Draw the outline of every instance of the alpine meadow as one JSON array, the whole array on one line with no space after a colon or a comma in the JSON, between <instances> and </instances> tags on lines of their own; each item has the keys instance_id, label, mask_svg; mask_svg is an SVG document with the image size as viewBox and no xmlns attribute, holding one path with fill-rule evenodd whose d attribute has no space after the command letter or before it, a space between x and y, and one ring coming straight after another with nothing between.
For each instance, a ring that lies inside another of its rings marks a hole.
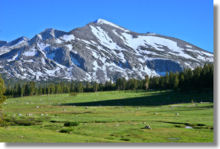
<instances>
[{"instance_id":1,"label":"alpine meadow","mask_svg":"<svg viewBox=\"0 0 220 149\"><path fill-rule=\"evenodd\" d=\"M200 26L196 29L192 28L194 19L195 11L209 6L202 2L200 7L191 9L190 5L186 5L188 12L183 13L179 3L167 0L167 4L174 4L178 9L168 6L164 9L163 2L149 2L139 2L149 10L144 10L140 4L126 4L128 8L124 8L120 0L117 4L113 1L108 3L110 10L96 0L88 8L90 2L85 3L87 12L75 13L83 5L79 2L58 2L54 0L54 4L49 8L49 3L41 1L33 7L29 2L25 3L21 0L24 9L16 8L17 13L27 13L26 8L36 10L37 6L41 8L41 20L32 10L29 15L33 15L34 20L30 17L30 21L20 16L20 22L24 21L22 25L18 23L18 31L14 32L14 35L20 34L19 29L26 30L31 29L30 34L43 26L45 28L30 37L22 36L9 41L0 40L0 142L15 143L214 143L214 95L214 73L214 58L213 49L207 51L203 47L210 46L209 41L205 43L199 40L209 36L199 19L203 19L207 16L197 17ZM139 19L145 15L158 16L158 12L148 14L151 9L156 7L167 10L156 19ZM6 13L9 18L3 17L6 21L2 23L4 37L13 37L6 34L4 30L8 30L6 23L10 24L10 15ZM177 14L186 14L186 18L182 16L181 21L189 19L190 24L184 25L178 23L179 16L175 16L174 8ZM72 28L68 31L64 31L70 17L78 27ZM137 32L148 27L160 31L160 33L148 32ZM169 19L172 15L174 23L167 23L162 17ZM9 8L8 2L0 2L3 6ZM55 29L54 23L64 29ZM177 37L170 36L172 32L176 32ZM157 26L161 18L165 22ZM92 17L100 18L93 21L89 21ZM66 13L57 14L58 9ZM202 28L201 34L195 34ZM82 18L86 19L87 23L82 22ZM134 17L129 11L133 9ZM207 13L213 12L207 8ZM68 9L70 6L77 10ZM97 16L110 19L102 19ZM176 22L176 28L172 27ZM54 28L46 28L50 25ZM132 27L134 31L127 29ZM190 28L187 33L186 28ZM191 5L195 6L194 1ZM5 10L1 12L10 12ZM39 22L37 25L35 20ZM183 37L183 40L178 37ZM167 35L160 34L167 33Z\"/></svg>"}]
</instances>

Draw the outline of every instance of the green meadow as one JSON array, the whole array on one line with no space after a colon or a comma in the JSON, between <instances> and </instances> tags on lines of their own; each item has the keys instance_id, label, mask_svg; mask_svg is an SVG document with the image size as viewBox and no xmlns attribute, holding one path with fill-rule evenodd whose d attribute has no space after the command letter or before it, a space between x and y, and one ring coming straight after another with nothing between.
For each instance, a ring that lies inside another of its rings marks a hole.
<instances>
[{"instance_id":1,"label":"green meadow","mask_svg":"<svg viewBox=\"0 0 220 149\"><path fill-rule=\"evenodd\" d=\"M10 98L5 101L3 105L4 122L0 128L0 142L44 142L48 143L57 142L121 142L125 143L127 142L154 143L175 142L198 143L202 142L206 143L210 143L214 141L213 120L213 93L179 93L171 91L107 91L109 92L81 93L76 95L66 94L60 94L36 96L31 96L16 98Z\"/></svg>"}]
</instances>

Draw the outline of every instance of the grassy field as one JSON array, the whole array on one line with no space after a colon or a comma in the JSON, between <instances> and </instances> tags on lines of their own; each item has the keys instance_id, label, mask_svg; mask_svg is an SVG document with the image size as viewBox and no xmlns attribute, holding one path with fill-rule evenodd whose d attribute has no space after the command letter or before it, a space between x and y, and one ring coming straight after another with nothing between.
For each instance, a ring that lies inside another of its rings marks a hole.
<instances>
[{"instance_id":1,"label":"grassy field","mask_svg":"<svg viewBox=\"0 0 220 149\"><path fill-rule=\"evenodd\" d=\"M192 93L188 94L178 93L167 91L160 92L156 91L147 92L141 91L114 91L110 92L81 93L76 96L71 96L67 94L37 96L7 99L3 106L5 117L5 125L0 128L0 141L3 142L143 142L149 142L153 143L160 142L213 142L213 103L207 102L212 100L212 94L205 93L201 94ZM146 129L145 126L150 126L152 129Z\"/></svg>"}]
</instances>

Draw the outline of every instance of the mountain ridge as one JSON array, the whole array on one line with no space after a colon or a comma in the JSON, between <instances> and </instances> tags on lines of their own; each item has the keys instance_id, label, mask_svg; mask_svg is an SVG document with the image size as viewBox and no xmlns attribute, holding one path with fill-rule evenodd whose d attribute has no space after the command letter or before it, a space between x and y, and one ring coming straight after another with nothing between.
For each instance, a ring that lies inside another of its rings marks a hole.
<instances>
[{"instance_id":1,"label":"mountain ridge","mask_svg":"<svg viewBox=\"0 0 220 149\"><path fill-rule=\"evenodd\" d=\"M67 32L58 30L51 28L46 29L30 39L23 37L4 44L0 46L0 73L4 74L8 79L13 78L39 81L53 79L75 80L82 81L90 81L103 82L111 80L115 80L120 77L142 79L145 75L154 76L161 75L168 71L181 71L185 68L193 68L204 65L206 63L213 63L213 54L210 52L202 49L188 42L172 37L165 36L153 33L136 33L103 19L99 19L82 27L76 28ZM14 42L14 44L8 44Z\"/></svg>"}]
</instances>

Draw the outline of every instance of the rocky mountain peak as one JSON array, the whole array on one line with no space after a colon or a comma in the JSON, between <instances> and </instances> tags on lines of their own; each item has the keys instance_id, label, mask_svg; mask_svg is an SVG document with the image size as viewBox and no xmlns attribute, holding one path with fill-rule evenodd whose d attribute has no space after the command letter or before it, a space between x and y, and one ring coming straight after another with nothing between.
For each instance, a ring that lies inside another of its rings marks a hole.
<instances>
[{"instance_id":1,"label":"rocky mountain peak","mask_svg":"<svg viewBox=\"0 0 220 149\"><path fill-rule=\"evenodd\" d=\"M185 68L189 68L193 69L198 66L213 62L213 54L189 43L182 40L153 33L135 33L103 19L99 19L95 22L89 23L83 27L75 29L69 32L62 31L50 28L36 35L30 40L26 38L17 38L12 45L7 43L0 47L0 73L8 79L13 78L18 79L39 81L46 80L67 80L90 81L103 82L123 77L127 79L132 78L143 79L145 75L152 76L162 75L170 71L174 72L181 71Z\"/></svg>"}]
</instances>

